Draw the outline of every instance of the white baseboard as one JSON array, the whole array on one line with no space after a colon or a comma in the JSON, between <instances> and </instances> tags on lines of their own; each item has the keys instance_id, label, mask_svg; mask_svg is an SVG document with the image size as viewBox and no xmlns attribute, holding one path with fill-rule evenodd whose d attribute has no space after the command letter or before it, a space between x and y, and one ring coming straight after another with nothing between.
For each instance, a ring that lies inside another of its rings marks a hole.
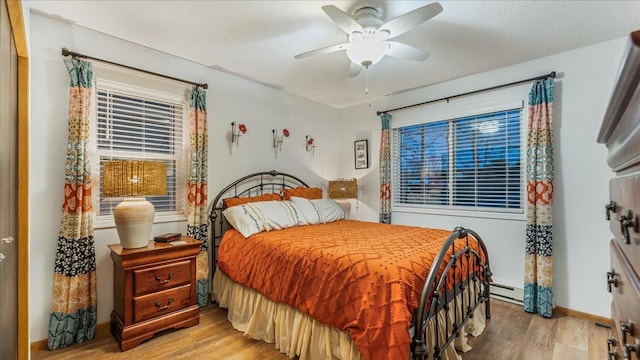
<instances>
[{"instance_id":1,"label":"white baseboard","mask_svg":"<svg viewBox=\"0 0 640 360\"><path fill-rule=\"evenodd\" d=\"M505 285L494 283L490 283L490 293L491 297L500 300L520 305L524 304L523 303L524 293L523 289Z\"/></svg>"}]
</instances>

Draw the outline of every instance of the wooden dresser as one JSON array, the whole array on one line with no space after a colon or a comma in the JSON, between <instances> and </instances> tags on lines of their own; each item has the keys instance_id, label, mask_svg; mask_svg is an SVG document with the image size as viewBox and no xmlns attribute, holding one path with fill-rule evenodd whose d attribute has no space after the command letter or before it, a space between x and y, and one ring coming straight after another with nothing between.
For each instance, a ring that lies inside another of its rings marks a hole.
<instances>
[{"instance_id":1,"label":"wooden dresser","mask_svg":"<svg viewBox=\"0 0 640 360\"><path fill-rule=\"evenodd\" d=\"M183 245L150 241L147 247L136 249L123 249L119 244L109 245L114 263L114 309L111 315L111 332L117 339L123 352L154 336L158 332L168 329L193 326L199 324L199 310L196 300L196 261L201 241L182 236Z\"/></svg>"},{"instance_id":2,"label":"wooden dresser","mask_svg":"<svg viewBox=\"0 0 640 360\"><path fill-rule=\"evenodd\" d=\"M617 175L609 183L609 202L605 207L606 218L610 223L610 228L614 238L610 242L610 253L611 269L607 274L607 289L612 295L611 314L613 322L612 335L608 341L609 359L640 359L640 240L639 225L640 203L640 30L631 34L629 43L607 111L598 136L598 143L606 143L608 150L608 164Z\"/></svg>"}]
</instances>

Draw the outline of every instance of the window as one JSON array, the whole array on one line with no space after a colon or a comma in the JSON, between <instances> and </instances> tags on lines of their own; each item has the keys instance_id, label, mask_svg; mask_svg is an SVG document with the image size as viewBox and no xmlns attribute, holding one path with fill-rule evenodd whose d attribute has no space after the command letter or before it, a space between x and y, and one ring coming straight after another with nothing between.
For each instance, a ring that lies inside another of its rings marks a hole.
<instances>
[{"instance_id":1,"label":"window","mask_svg":"<svg viewBox=\"0 0 640 360\"><path fill-rule=\"evenodd\" d=\"M184 205L186 181L184 152L185 144L185 117L186 97L161 93L156 91L98 79L95 91L95 137L97 160L94 168L99 167L101 180L104 161L118 159L140 160L145 159L165 162L167 170L167 195L147 198L155 207L157 217L184 216ZM104 198L101 186L99 200L96 207L97 219L105 221L112 219L112 212L116 205L121 202L122 198Z\"/></svg>"},{"instance_id":2,"label":"window","mask_svg":"<svg viewBox=\"0 0 640 360\"><path fill-rule=\"evenodd\" d=\"M395 206L403 206L496 212L523 212L521 153L521 109L515 109L486 114L414 125L393 129L393 202Z\"/></svg>"}]
</instances>

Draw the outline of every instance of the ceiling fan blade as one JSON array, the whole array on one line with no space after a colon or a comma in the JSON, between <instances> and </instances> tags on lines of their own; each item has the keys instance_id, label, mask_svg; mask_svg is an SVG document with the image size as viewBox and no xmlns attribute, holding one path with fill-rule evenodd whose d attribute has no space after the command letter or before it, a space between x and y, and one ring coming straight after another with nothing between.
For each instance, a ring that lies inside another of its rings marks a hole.
<instances>
[{"instance_id":1,"label":"ceiling fan blade","mask_svg":"<svg viewBox=\"0 0 640 360\"><path fill-rule=\"evenodd\" d=\"M335 6L333 5L328 5L321 7L325 12L333 21L339 27L348 34L350 34L355 31L363 32L364 31L361 25L359 24L351 17Z\"/></svg>"},{"instance_id":2,"label":"ceiling fan blade","mask_svg":"<svg viewBox=\"0 0 640 360\"><path fill-rule=\"evenodd\" d=\"M414 28L442 12L444 8L437 2L435 2L411 11L386 22L385 24L381 25L378 31L386 30L390 34L389 38L394 38Z\"/></svg>"},{"instance_id":3,"label":"ceiling fan blade","mask_svg":"<svg viewBox=\"0 0 640 360\"><path fill-rule=\"evenodd\" d=\"M429 54L420 49L401 43L390 41L385 42L389 45L389 49L386 54L386 55L394 57L399 58L418 61L422 61L426 60L429 56Z\"/></svg>"},{"instance_id":4,"label":"ceiling fan blade","mask_svg":"<svg viewBox=\"0 0 640 360\"><path fill-rule=\"evenodd\" d=\"M326 54L343 50L345 50L349 47L350 43L344 43L342 44L334 45L322 48L317 49L307 52L296 55L295 56L296 59L298 59L316 55Z\"/></svg>"},{"instance_id":5,"label":"ceiling fan blade","mask_svg":"<svg viewBox=\"0 0 640 360\"><path fill-rule=\"evenodd\" d=\"M362 66L359 65L354 63L355 62L350 61L349 77L351 78L355 77L359 75L362 69Z\"/></svg>"}]
</instances>

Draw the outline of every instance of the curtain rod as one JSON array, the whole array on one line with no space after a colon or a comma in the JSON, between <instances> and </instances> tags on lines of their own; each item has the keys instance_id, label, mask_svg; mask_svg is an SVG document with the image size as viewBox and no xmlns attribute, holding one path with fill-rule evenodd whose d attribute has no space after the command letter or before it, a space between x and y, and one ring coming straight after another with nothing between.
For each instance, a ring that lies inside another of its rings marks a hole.
<instances>
[{"instance_id":1,"label":"curtain rod","mask_svg":"<svg viewBox=\"0 0 640 360\"><path fill-rule=\"evenodd\" d=\"M93 57L75 52L71 51L66 48L62 48L62 56L70 56L76 58L84 58L98 61L109 64L114 65L141 72L148 74L157 76L193 85L197 87L201 87L204 89L208 89L208 83L198 83L177 78L153 72L146 70L133 67L98 58Z\"/></svg>"},{"instance_id":2,"label":"curtain rod","mask_svg":"<svg viewBox=\"0 0 640 360\"><path fill-rule=\"evenodd\" d=\"M432 103L446 100L447 102L451 99L470 95L483 92L497 89L510 86L532 81L539 80L556 77L556 73L557 72L553 71L548 74L527 79L517 81L477 90L446 97L415 104L382 111L377 111L377 116L390 112L400 110Z\"/></svg>"}]
</instances>

